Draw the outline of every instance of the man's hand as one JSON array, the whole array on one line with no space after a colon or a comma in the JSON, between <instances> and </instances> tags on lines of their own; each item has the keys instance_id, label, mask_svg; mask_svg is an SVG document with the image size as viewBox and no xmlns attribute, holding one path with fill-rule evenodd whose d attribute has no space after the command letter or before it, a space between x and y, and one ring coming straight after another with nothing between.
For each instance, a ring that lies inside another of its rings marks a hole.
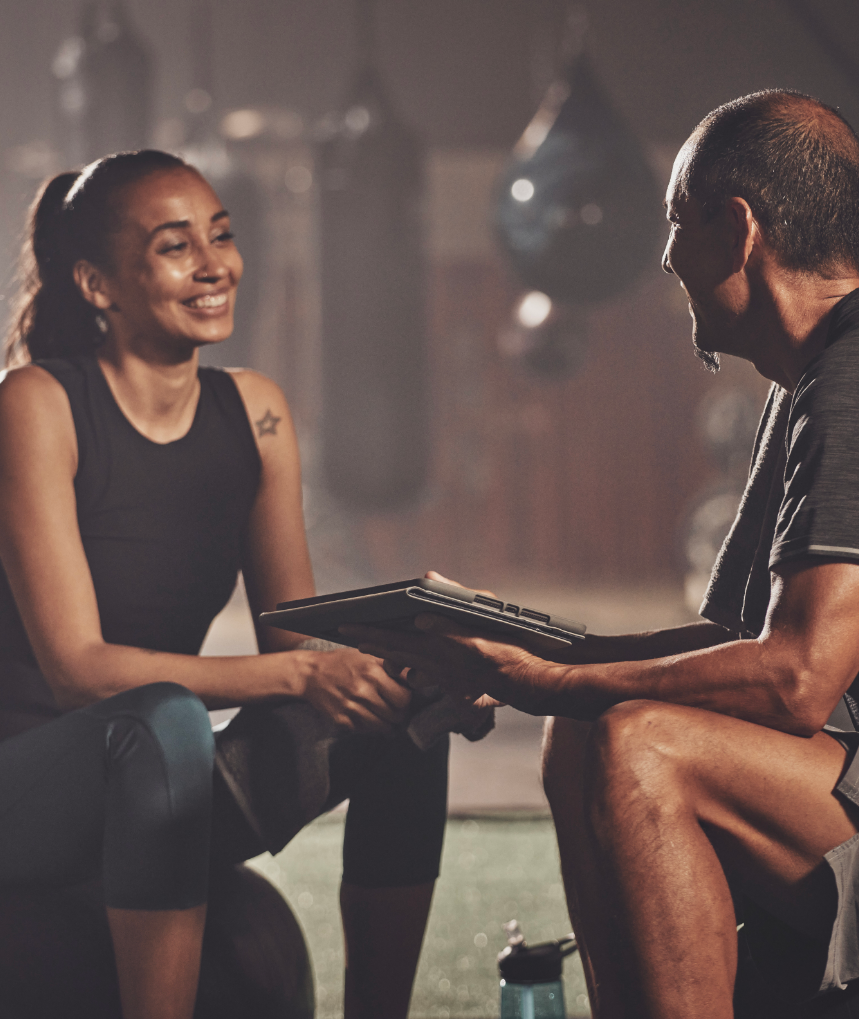
<instances>
[{"instance_id":1,"label":"man's hand","mask_svg":"<svg viewBox=\"0 0 859 1019\"><path fill-rule=\"evenodd\" d=\"M565 664L583 664L591 661L590 653L593 649L594 638L591 634L586 640L573 640L568 647L558 647L555 643L551 646L541 646L541 638L535 634L531 639L524 632L520 638L522 647L529 650L539 658L552 662L557 662ZM426 578L461 588L465 586L455 581L447 578L435 571L429 571L425 574ZM497 600L502 600L492 591L485 589L472 589L478 593Z\"/></svg>"},{"instance_id":2,"label":"man's hand","mask_svg":"<svg viewBox=\"0 0 859 1019\"><path fill-rule=\"evenodd\" d=\"M353 625L340 627L342 633L359 642L360 651L384 658L394 668L416 670L415 685L435 685L481 706L492 704L509 704L525 712L542 715L541 702L552 690L548 681L553 665L536 657L523 647L469 630L444 617L428 613L423 613L415 617L415 631L392 630ZM490 700L481 700L487 694Z\"/></svg>"},{"instance_id":3,"label":"man's hand","mask_svg":"<svg viewBox=\"0 0 859 1019\"><path fill-rule=\"evenodd\" d=\"M390 675L380 659L348 649L325 652L294 652L305 657L305 675L304 698L341 728L361 732L383 732L404 721L412 696L411 691Z\"/></svg>"}]
</instances>

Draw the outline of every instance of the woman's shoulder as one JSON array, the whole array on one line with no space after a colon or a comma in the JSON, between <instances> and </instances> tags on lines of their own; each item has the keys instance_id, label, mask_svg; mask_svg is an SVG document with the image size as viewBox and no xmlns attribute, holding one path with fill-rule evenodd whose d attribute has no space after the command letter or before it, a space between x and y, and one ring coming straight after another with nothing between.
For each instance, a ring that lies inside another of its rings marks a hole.
<instances>
[{"instance_id":1,"label":"woman's shoulder","mask_svg":"<svg viewBox=\"0 0 859 1019\"><path fill-rule=\"evenodd\" d=\"M0 402L17 404L38 401L39 405L47 410L53 402L58 406L68 406L68 397L65 388L58 377L59 372L50 370L54 363L30 363L0 371Z\"/></svg>"},{"instance_id":2,"label":"woman's shoulder","mask_svg":"<svg viewBox=\"0 0 859 1019\"><path fill-rule=\"evenodd\" d=\"M285 399L282 390L274 381L258 371L246 368L225 368L215 370L232 379L244 399L256 400L261 397L272 399L276 397Z\"/></svg>"},{"instance_id":3,"label":"woman's shoulder","mask_svg":"<svg viewBox=\"0 0 859 1019\"><path fill-rule=\"evenodd\" d=\"M4 459L11 448L23 460L42 457L48 448L68 449L76 462L77 452L76 436L71 404L66 389L51 373L38 364L28 364L0 372L0 433Z\"/></svg>"},{"instance_id":4,"label":"woman's shoulder","mask_svg":"<svg viewBox=\"0 0 859 1019\"><path fill-rule=\"evenodd\" d=\"M232 379L246 407L249 417L253 423L269 409L274 413L285 414L289 414L285 396L279 385L263 374L254 370L242 368L229 368L223 370L225 375Z\"/></svg>"},{"instance_id":5,"label":"woman's shoulder","mask_svg":"<svg viewBox=\"0 0 859 1019\"><path fill-rule=\"evenodd\" d=\"M284 393L274 381L259 372L248 369L224 369L225 373L232 379L241 397L259 449L264 453L271 444L270 438L277 438L291 447L296 444L292 419ZM276 442L274 446L279 447L282 443Z\"/></svg>"},{"instance_id":6,"label":"woman's shoulder","mask_svg":"<svg viewBox=\"0 0 859 1019\"><path fill-rule=\"evenodd\" d=\"M0 371L0 405L25 410L38 408L40 419L46 419L58 414L64 426L71 423L73 416L92 390L90 374L98 369L94 358L44 359Z\"/></svg>"}]
</instances>

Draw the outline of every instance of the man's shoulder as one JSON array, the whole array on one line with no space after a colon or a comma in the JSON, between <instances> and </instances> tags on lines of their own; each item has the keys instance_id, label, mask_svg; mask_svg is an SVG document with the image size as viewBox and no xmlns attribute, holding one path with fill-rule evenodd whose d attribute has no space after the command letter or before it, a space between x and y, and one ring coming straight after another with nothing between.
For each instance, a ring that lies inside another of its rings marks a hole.
<instances>
[{"instance_id":1,"label":"man's shoulder","mask_svg":"<svg viewBox=\"0 0 859 1019\"><path fill-rule=\"evenodd\" d=\"M840 332L828 346L811 362L800 380L794 395L792 416L841 408L853 408L859 415L859 315L854 326Z\"/></svg>"}]
</instances>

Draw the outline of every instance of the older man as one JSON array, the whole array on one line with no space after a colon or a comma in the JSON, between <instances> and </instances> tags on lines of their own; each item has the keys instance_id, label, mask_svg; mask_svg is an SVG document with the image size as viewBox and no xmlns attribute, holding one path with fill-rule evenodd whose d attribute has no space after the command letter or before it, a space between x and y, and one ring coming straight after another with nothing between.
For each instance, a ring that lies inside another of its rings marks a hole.
<instances>
[{"instance_id":1,"label":"older man","mask_svg":"<svg viewBox=\"0 0 859 1019\"><path fill-rule=\"evenodd\" d=\"M716 110L701 123L678 154L666 198L670 235L662 264L688 295L696 352L714 369L720 352L746 359L774 384L759 432L747 492L711 581L699 624L625 637L589 637L563 664L467 631L435 616L420 617L420 635L363 631L364 648L474 697L485 694L531 713L557 715L549 725L544 767L545 783L555 818L570 911L581 947L596 1017L730 1018L737 948L735 909L728 883L743 896L748 937L762 964L782 965L779 981L807 997L859 978L859 735L825 725L842 697L856 710L850 695L859 662L859 139L835 110L797 93L770 91L747 96Z\"/></svg>"}]
</instances>

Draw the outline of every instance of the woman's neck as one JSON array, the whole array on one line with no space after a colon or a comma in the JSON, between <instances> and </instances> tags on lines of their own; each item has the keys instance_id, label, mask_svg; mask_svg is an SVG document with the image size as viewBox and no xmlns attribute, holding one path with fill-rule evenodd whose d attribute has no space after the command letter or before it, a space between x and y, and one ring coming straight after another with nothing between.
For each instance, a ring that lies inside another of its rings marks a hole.
<instances>
[{"instance_id":1,"label":"woman's neck","mask_svg":"<svg viewBox=\"0 0 859 1019\"><path fill-rule=\"evenodd\" d=\"M125 416L136 429L152 441L164 444L181 438L190 430L196 411L200 389L198 377L198 352L193 348L188 358L168 363L145 360L130 352L119 349L108 341L98 354L100 367L116 401Z\"/></svg>"}]
</instances>

